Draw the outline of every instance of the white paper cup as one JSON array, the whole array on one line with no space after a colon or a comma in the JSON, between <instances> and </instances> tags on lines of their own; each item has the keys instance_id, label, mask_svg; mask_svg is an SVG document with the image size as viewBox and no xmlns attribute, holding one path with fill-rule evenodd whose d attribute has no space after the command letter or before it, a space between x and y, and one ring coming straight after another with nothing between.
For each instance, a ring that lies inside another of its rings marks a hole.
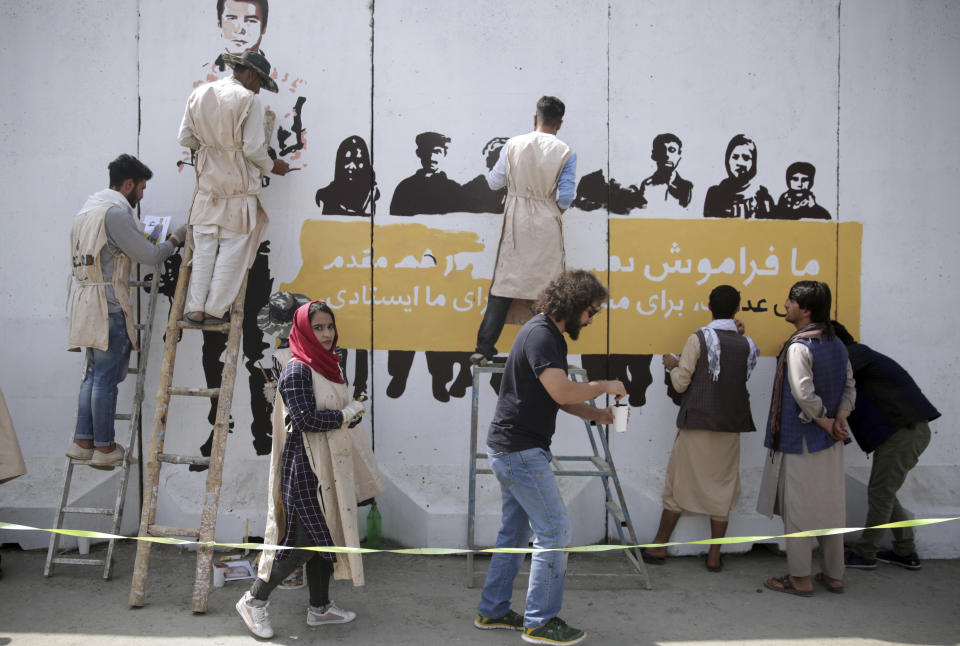
<instances>
[{"instance_id":1,"label":"white paper cup","mask_svg":"<svg viewBox=\"0 0 960 646\"><path fill-rule=\"evenodd\" d=\"M213 583L214 587L220 588L224 586L225 582L225 576L226 568L224 564L217 563L213 565Z\"/></svg>"},{"instance_id":2,"label":"white paper cup","mask_svg":"<svg viewBox=\"0 0 960 646\"><path fill-rule=\"evenodd\" d=\"M87 537L77 537L77 547L79 555L88 555L90 550L90 539Z\"/></svg>"},{"instance_id":3,"label":"white paper cup","mask_svg":"<svg viewBox=\"0 0 960 646\"><path fill-rule=\"evenodd\" d=\"M622 433L626 431L629 411L629 406L624 404L618 404L613 406L614 420L614 428L616 432Z\"/></svg>"}]
</instances>

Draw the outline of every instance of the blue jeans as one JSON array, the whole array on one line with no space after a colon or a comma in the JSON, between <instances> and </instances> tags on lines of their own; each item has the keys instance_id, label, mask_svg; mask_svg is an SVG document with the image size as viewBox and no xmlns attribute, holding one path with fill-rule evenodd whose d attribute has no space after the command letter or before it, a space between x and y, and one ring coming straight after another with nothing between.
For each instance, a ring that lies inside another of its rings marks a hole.
<instances>
[{"instance_id":1,"label":"blue jeans","mask_svg":"<svg viewBox=\"0 0 960 646\"><path fill-rule=\"evenodd\" d=\"M92 439L97 447L109 446L114 440L115 435L114 422L118 389L118 385L127 375L132 346L126 331L124 313L109 313L109 345L106 351L90 348L86 349L86 367L79 394L75 439Z\"/></svg>"},{"instance_id":2,"label":"blue jeans","mask_svg":"<svg viewBox=\"0 0 960 646\"><path fill-rule=\"evenodd\" d=\"M534 548L569 548L571 537L571 524L554 475L550 467L551 453L535 448L511 453L490 453L490 464L501 486L502 496L502 524L495 547L526 547L532 530L535 535ZM524 619L524 626L534 628L541 626L558 615L561 609L567 559L567 552L541 552L532 555ZM502 617L509 611L514 579L525 555L496 553L492 557L478 608L479 615L492 618Z\"/></svg>"}]
</instances>

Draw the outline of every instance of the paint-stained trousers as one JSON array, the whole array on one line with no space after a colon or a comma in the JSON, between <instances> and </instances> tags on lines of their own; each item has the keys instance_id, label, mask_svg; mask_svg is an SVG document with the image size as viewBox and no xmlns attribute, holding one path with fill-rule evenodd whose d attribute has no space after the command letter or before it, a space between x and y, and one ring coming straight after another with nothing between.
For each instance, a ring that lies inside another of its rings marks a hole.
<instances>
[{"instance_id":1,"label":"paint-stained trousers","mask_svg":"<svg viewBox=\"0 0 960 646\"><path fill-rule=\"evenodd\" d=\"M209 316L222 317L228 311L238 293L246 272L247 247L250 234L238 234L214 225L197 225L193 227L194 249L191 275L186 303L185 312L204 312Z\"/></svg>"}]
</instances>

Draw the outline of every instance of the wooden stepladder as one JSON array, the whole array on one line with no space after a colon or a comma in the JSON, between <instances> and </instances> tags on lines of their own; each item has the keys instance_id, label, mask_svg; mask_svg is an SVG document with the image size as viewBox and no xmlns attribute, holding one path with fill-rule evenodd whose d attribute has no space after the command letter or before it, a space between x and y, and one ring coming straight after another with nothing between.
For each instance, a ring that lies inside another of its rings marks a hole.
<instances>
[{"instance_id":1,"label":"wooden stepladder","mask_svg":"<svg viewBox=\"0 0 960 646\"><path fill-rule=\"evenodd\" d=\"M90 461L67 458L64 480L53 526L57 529L62 528L65 514L86 514L112 517L111 534L115 535L119 533L130 472L131 461L135 455L140 424L145 381L157 301L159 277L162 273L162 265L154 268L152 281L130 281L129 286L149 289L149 294L146 317L134 325L139 334L139 345L136 368L127 368L129 374L136 374L136 381L130 413L116 413L114 420L129 420L125 459L119 466L121 470L114 508L95 508L71 506L68 503L74 467L80 465L91 465ZM58 556L60 537L59 533L51 533L49 546L44 568L44 577L52 576L55 564L66 564L103 566L103 579L109 579L112 571L113 557L116 539L109 539L105 559Z\"/></svg>"},{"instance_id":2,"label":"wooden stepladder","mask_svg":"<svg viewBox=\"0 0 960 646\"><path fill-rule=\"evenodd\" d=\"M192 325L182 321L191 269L192 247L184 252L165 336L165 346L157 395L151 443L147 461L139 536L192 538L200 541L192 600L192 610L197 613L206 613L211 583L213 548L205 544L214 540L222 480L223 465L242 331L244 301L247 282L246 277L230 310L230 319L227 323ZM161 465L165 464L208 466L200 527L196 529L155 524ZM167 417L171 398L171 396L218 397L218 403L210 457L181 455L164 453L164 445ZM212 389L174 386L172 382L180 333L184 328L228 333L221 387ZM139 540L129 598L130 606L144 606L147 573L152 542Z\"/></svg>"}]
</instances>

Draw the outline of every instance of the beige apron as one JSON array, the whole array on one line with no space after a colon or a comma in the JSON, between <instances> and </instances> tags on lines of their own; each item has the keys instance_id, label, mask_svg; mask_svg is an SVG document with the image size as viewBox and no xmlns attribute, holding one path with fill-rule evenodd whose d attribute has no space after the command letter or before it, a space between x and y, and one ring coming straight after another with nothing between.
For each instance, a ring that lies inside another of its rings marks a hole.
<instances>
[{"instance_id":1,"label":"beige apron","mask_svg":"<svg viewBox=\"0 0 960 646\"><path fill-rule=\"evenodd\" d=\"M357 502L379 495L385 488L361 424L350 430L345 423L340 429L319 433L304 433L304 444L310 465L319 480L318 499L335 546L360 547L357 520ZM274 425L270 472L268 482L268 514L264 542L275 546L282 540L286 522L280 495L281 458L288 431L283 423L287 410L278 391L274 405ZM317 409L342 409L351 401L346 384L335 384L311 369ZM334 565L334 579L351 579L356 586L365 584L360 554L339 555ZM264 549L257 576L264 581L269 581L275 550Z\"/></svg>"},{"instance_id":2,"label":"beige apron","mask_svg":"<svg viewBox=\"0 0 960 646\"><path fill-rule=\"evenodd\" d=\"M572 153L570 147L552 135L534 132L512 138L507 142L506 159L508 182L508 192L505 203L504 218L490 293L497 296L519 299L535 299L546 285L565 269L561 213L556 201L557 184L564 165Z\"/></svg>"},{"instance_id":3,"label":"beige apron","mask_svg":"<svg viewBox=\"0 0 960 646\"><path fill-rule=\"evenodd\" d=\"M0 390L0 485L26 473L26 469L22 453L20 449L12 419L9 413L2 390Z\"/></svg>"},{"instance_id":4,"label":"beige apron","mask_svg":"<svg viewBox=\"0 0 960 646\"><path fill-rule=\"evenodd\" d=\"M75 217L71 231L70 244L72 264L72 273L68 290L76 283L76 288L70 297L69 305L70 311L68 339L68 349L75 351L82 347L89 347L106 351L109 345L109 329L108 310L100 261L100 253L107 243L105 224L105 214L114 204L104 204ZM115 254L112 288L125 316L127 334L135 350L138 346L130 297L129 282L131 262L128 256L118 250Z\"/></svg>"},{"instance_id":5,"label":"beige apron","mask_svg":"<svg viewBox=\"0 0 960 646\"><path fill-rule=\"evenodd\" d=\"M200 143L195 166L197 182L188 225L214 225L235 233L250 236L244 256L248 268L252 263L269 222L260 200L261 182L261 170L245 158L243 151L243 125L250 111L260 106L254 100L255 95L230 76L197 88L189 97L184 118Z\"/></svg>"}]
</instances>

